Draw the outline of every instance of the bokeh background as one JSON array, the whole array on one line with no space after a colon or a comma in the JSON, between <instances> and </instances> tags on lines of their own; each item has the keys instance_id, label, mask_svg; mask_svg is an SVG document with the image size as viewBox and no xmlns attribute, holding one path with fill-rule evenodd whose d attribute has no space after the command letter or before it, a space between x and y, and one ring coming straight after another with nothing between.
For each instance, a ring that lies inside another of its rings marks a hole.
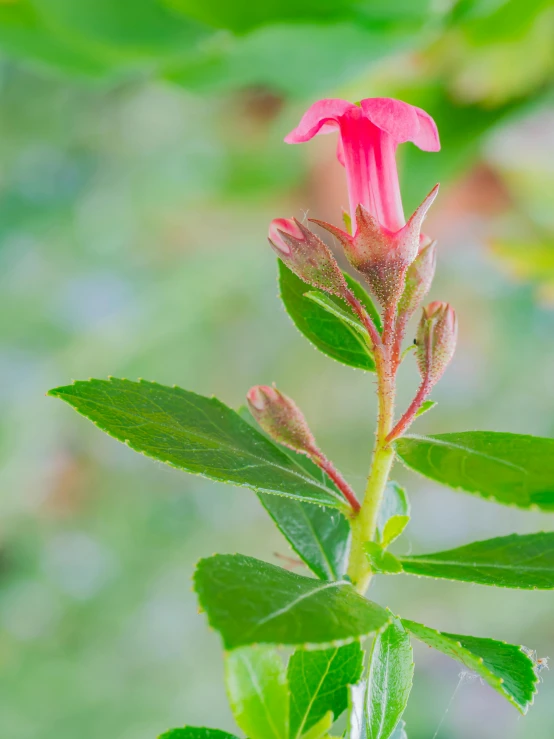
<instances>
[{"instance_id":1,"label":"bokeh background","mask_svg":"<svg viewBox=\"0 0 554 739\"><path fill-rule=\"evenodd\" d=\"M331 136L294 148L281 142L308 104L321 97L397 96L426 108L439 124L443 150L426 155L407 143L400 152L405 210L411 210L438 180L443 186L426 229L440 240L439 273L431 297L452 301L460 313L461 335L456 359L433 395L439 406L417 422L420 433L482 428L554 436L554 6L547 0L219 0L0 0L0 457L0 737L9 739L151 739L166 729L187 723L235 729L225 700L219 639L198 613L190 579L196 559L214 552L241 552L271 560L288 549L251 493L168 470L110 439L45 392L51 387L91 376L141 377L217 396L237 407L252 384L276 382L302 406L322 446L361 491L376 413L373 379L317 353L295 330L278 301L275 258L265 243L271 217L307 214L338 222L347 195ZM536 702L526 719L478 680L460 676L460 665L428 649L417 649L416 684L406 716L410 739L548 739L554 734L554 675L546 673ZM430 626L522 643L554 657L554 596L400 577L376 580L373 597ZM553 529L553 518L501 507L427 483L398 468L395 476L409 487L414 517L398 550L425 551L500 534ZM402 373L401 402L408 403L418 379L409 361Z\"/></svg>"}]
</instances>

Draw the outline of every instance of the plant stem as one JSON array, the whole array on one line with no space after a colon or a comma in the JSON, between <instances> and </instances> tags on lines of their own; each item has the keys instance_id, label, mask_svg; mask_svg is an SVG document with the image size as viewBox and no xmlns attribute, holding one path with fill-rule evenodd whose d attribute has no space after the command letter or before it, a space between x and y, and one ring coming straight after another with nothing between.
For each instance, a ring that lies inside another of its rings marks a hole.
<instances>
[{"instance_id":1,"label":"plant stem","mask_svg":"<svg viewBox=\"0 0 554 739\"><path fill-rule=\"evenodd\" d=\"M318 465L332 480L348 502L354 513L357 514L360 510L361 506L357 498L355 493L346 481L341 474L318 448L311 450L310 457L314 463Z\"/></svg>"},{"instance_id":2,"label":"plant stem","mask_svg":"<svg viewBox=\"0 0 554 739\"><path fill-rule=\"evenodd\" d=\"M395 389L395 371L392 365L390 347L375 347L375 355L378 386L379 414L375 445L364 498L360 511L352 522L352 540L348 574L359 593L365 593L371 579L371 568L365 552L365 543L374 539L376 530L379 510L394 458L394 450L386 441L393 425Z\"/></svg>"},{"instance_id":3,"label":"plant stem","mask_svg":"<svg viewBox=\"0 0 554 739\"><path fill-rule=\"evenodd\" d=\"M392 442L406 431L416 417L417 412L430 393L433 386L428 375L421 384L417 393L409 407L401 418L390 432L387 438L388 443Z\"/></svg>"}]
</instances>

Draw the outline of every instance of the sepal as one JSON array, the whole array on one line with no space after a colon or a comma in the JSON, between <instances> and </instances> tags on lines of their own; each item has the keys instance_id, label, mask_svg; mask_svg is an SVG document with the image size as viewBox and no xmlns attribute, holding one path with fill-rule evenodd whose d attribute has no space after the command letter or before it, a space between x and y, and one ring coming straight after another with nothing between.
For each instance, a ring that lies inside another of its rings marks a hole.
<instances>
[{"instance_id":1,"label":"sepal","mask_svg":"<svg viewBox=\"0 0 554 739\"><path fill-rule=\"evenodd\" d=\"M281 219L273 219L270 225L268 239L271 246L282 261L302 280L315 287L343 298L348 289L343 275L336 261L328 247L313 233L296 219Z\"/></svg>"}]
</instances>

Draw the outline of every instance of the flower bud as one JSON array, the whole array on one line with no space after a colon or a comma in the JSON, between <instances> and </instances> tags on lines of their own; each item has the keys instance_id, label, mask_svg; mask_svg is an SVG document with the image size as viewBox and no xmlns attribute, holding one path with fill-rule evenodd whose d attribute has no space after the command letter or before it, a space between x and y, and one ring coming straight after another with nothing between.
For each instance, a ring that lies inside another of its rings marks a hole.
<instances>
[{"instance_id":1,"label":"flower bud","mask_svg":"<svg viewBox=\"0 0 554 739\"><path fill-rule=\"evenodd\" d=\"M451 306L447 303L436 301L423 308L423 314L418 327L416 341L416 358L421 376L433 385L439 380L453 356L455 349L457 337L457 320L455 312Z\"/></svg>"},{"instance_id":2,"label":"flower bud","mask_svg":"<svg viewBox=\"0 0 554 739\"><path fill-rule=\"evenodd\" d=\"M292 400L278 391L275 387L261 386L253 386L247 394L247 402L252 415L264 431L276 441L298 452L310 454L317 450L315 440L302 413Z\"/></svg>"},{"instance_id":3,"label":"flower bud","mask_svg":"<svg viewBox=\"0 0 554 739\"><path fill-rule=\"evenodd\" d=\"M343 275L335 259L327 246L314 234L296 219L281 219L273 219L270 225L268 238L272 247L279 257L300 279L317 288L342 297L348 289Z\"/></svg>"},{"instance_id":4,"label":"flower bud","mask_svg":"<svg viewBox=\"0 0 554 739\"><path fill-rule=\"evenodd\" d=\"M385 308L401 299L404 288L407 269L417 257L420 244L421 228L425 217L438 192L438 184L429 194L404 226L396 232L392 232L383 227L362 205L358 205L356 212L356 230L353 236L332 225L312 218L313 221L334 235L341 242L346 256L351 265L364 276L382 306Z\"/></svg>"},{"instance_id":5,"label":"flower bud","mask_svg":"<svg viewBox=\"0 0 554 739\"><path fill-rule=\"evenodd\" d=\"M407 321L419 307L430 288L435 273L436 263L436 241L431 242L427 241L420 248L417 256L408 269L406 274L404 290L399 304L398 313Z\"/></svg>"}]
</instances>

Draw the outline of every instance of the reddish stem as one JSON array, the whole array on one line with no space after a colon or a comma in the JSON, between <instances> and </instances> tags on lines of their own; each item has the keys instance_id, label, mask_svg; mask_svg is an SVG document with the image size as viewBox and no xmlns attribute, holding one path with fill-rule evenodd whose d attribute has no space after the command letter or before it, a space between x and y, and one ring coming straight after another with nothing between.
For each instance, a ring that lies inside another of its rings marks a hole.
<instances>
[{"instance_id":1,"label":"reddish stem","mask_svg":"<svg viewBox=\"0 0 554 739\"><path fill-rule=\"evenodd\" d=\"M368 333L374 349L376 347L381 346L381 337L371 317L361 303L350 290L347 290L344 295L345 298L362 322Z\"/></svg>"},{"instance_id":2,"label":"reddish stem","mask_svg":"<svg viewBox=\"0 0 554 739\"><path fill-rule=\"evenodd\" d=\"M355 493L341 474L319 449L314 449L310 451L310 457L314 463L318 465L331 479L342 493L356 514L359 511L361 506L357 498Z\"/></svg>"},{"instance_id":3,"label":"reddish stem","mask_svg":"<svg viewBox=\"0 0 554 739\"><path fill-rule=\"evenodd\" d=\"M386 438L386 442L389 443L393 441L404 433L414 420L417 412L429 394L432 388L432 384L428 374L421 384L419 389L411 404Z\"/></svg>"},{"instance_id":4,"label":"reddish stem","mask_svg":"<svg viewBox=\"0 0 554 739\"><path fill-rule=\"evenodd\" d=\"M405 313L398 315L396 320L395 333L392 352L392 360L395 367L398 367L400 360L402 344L409 318Z\"/></svg>"}]
</instances>

